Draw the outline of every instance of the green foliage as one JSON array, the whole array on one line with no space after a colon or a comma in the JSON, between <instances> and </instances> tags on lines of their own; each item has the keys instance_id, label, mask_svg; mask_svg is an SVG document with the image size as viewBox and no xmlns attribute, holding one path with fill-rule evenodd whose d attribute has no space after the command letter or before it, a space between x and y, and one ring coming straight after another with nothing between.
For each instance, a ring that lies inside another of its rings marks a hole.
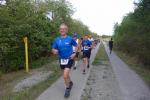
<instances>
[{"instance_id":1,"label":"green foliage","mask_svg":"<svg viewBox=\"0 0 150 100\"><path fill-rule=\"evenodd\" d=\"M65 0L35 0L37 1L29 0L7 0L5 5L0 5L0 13L1 11L0 18L0 69L4 72L8 72L13 70L17 70L24 67L24 47L23 38L24 36L28 36L29 40L29 59L30 63L42 57L49 56L50 48L50 46L55 37L58 36L58 29L60 24L64 22L68 24L70 29L70 33L74 32L78 32L80 36L81 35L87 33L91 33L86 25L79 21L72 19L71 16L74 13L72 5L67 1Z\"/></svg>"},{"instance_id":2,"label":"green foliage","mask_svg":"<svg viewBox=\"0 0 150 100\"><path fill-rule=\"evenodd\" d=\"M140 62L141 61L143 64L150 65L150 31L150 1L148 0L141 0L137 3L135 3L136 8L133 13L130 13L126 16L124 18L121 24L116 23L114 27L114 37L115 43L118 48L119 49L133 56L136 56Z\"/></svg>"}]
</instances>

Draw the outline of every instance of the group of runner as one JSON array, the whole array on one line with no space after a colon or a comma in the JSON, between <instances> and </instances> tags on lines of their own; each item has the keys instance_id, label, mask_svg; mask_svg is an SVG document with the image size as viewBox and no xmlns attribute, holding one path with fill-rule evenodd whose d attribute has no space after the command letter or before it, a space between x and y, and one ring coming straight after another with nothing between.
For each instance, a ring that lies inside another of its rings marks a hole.
<instances>
[{"instance_id":1,"label":"group of runner","mask_svg":"<svg viewBox=\"0 0 150 100\"><path fill-rule=\"evenodd\" d=\"M91 36L86 35L82 38L80 40L77 33L75 33L74 32L73 37L71 37L67 35L68 31L68 26L65 24L61 24L59 29L60 35L61 36L57 37L53 43L52 48L52 53L57 55L59 56L59 60L60 68L62 69L63 73L63 77L65 82L66 88L64 96L66 98L70 96L70 92L73 85L73 82L70 77L70 73L72 66L74 66L73 68L74 70L78 67L77 66L79 59L78 57L80 53L82 55L83 63L83 74L86 74L86 69L90 67L90 57L92 49L92 45L93 39Z\"/></svg>"}]
</instances>

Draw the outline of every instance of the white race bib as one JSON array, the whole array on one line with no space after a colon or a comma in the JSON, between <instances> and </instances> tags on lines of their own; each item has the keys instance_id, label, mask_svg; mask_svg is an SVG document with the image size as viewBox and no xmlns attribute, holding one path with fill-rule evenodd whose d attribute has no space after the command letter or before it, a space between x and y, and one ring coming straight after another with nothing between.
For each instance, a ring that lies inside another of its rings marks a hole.
<instances>
[{"instance_id":1,"label":"white race bib","mask_svg":"<svg viewBox=\"0 0 150 100\"><path fill-rule=\"evenodd\" d=\"M62 64L60 65L67 65L69 61L69 59L61 59L60 63Z\"/></svg>"},{"instance_id":2,"label":"white race bib","mask_svg":"<svg viewBox=\"0 0 150 100\"><path fill-rule=\"evenodd\" d=\"M84 50L89 50L89 47L88 49L85 45Z\"/></svg>"}]
</instances>

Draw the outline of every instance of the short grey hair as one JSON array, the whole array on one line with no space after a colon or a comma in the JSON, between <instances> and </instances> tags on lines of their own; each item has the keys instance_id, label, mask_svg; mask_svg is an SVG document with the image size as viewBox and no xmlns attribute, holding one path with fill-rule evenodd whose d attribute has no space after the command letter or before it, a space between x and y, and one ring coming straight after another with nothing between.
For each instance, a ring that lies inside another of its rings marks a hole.
<instances>
[{"instance_id":1,"label":"short grey hair","mask_svg":"<svg viewBox=\"0 0 150 100\"><path fill-rule=\"evenodd\" d=\"M65 26L68 30L68 26L64 23L60 24L60 28L62 26Z\"/></svg>"}]
</instances>

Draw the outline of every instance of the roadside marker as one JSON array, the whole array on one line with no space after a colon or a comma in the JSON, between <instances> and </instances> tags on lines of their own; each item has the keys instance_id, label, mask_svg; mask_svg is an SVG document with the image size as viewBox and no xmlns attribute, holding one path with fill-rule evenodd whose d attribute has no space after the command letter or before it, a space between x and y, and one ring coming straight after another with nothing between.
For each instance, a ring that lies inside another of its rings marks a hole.
<instances>
[{"instance_id":1,"label":"roadside marker","mask_svg":"<svg viewBox=\"0 0 150 100\"><path fill-rule=\"evenodd\" d=\"M25 37L22 39L24 40L25 48L25 59L26 65L25 63L26 69L27 74L29 72L29 68L28 57L28 39L29 38Z\"/></svg>"}]
</instances>

